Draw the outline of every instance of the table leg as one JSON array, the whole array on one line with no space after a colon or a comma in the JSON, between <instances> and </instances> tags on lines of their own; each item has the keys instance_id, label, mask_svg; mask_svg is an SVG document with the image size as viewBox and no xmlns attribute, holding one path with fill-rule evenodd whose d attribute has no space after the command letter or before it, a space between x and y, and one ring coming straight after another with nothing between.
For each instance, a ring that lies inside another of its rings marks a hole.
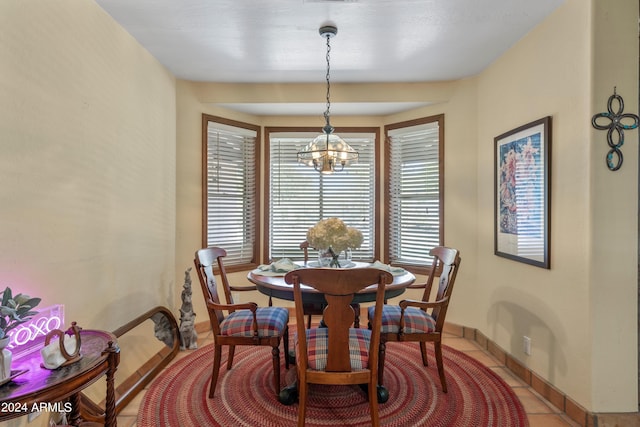
<instances>
[{"instance_id":1,"label":"table leg","mask_svg":"<svg viewBox=\"0 0 640 427\"><path fill-rule=\"evenodd\" d=\"M286 356L284 356L288 358L288 363L295 366L296 362L295 349L289 349L288 355L287 353Z\"/></svg>"},{"instance_id":2,"label":"table leg","mask_svg":"<svg viewBox=\"0 0 640 427\"><path fill-rule=\"evenodd\" d=\"M80 413L80 393L75 393L70 396L69 400L71 404L71 411L67 417L67 421L70 425L75 426L79 426L82 420Z\"/></svg>"},{"instance_id":3,"label":"table leg","mask_svg":"<svg viewBox=\"0 0 640 427\"><path fill-rule=\"evenodd\" d=\"M291 405L295 403L298 399L297 381L290 385L285 387L281 390L279 394L278 399L282 404L287 405Z\"/></svg>"},{"instance_id":4,"label":"table leg","mask_svg":"<svg viewBox=\"0 0 640 427\"><path fill-rule=\"evenodd\" d=\"M388 400L390 396L388 391L385 386L381 385L377 385L377 395L378 403L386 403Z\"/></svg>"},{"instance_id":5,"label":"table leg","mask_svg":"<svg viewBox=\"0 0 640 427\"><path fill-rule=\"evenodd\" d=\"M377 397L378 403L386 403L388 400L390 396L388 391L385 386L378 384L377 387ZM361 389L366 393L368 394L368 384L360 384Z\"/></svg>"},{"instance_id":6,"label":"table leg","mask_svg":"<svg viewBox=\"0 0 640 427\"><path fill-rule=\"evenodd\" d=\"M113 427L117 426L117 421L114 384L115 372L119 363L119 347L114 343L110 341L108 347L105 352L109 353L109 366L106 373L106 388L105 415L105 421L104 423L105 427Z\"/></svg>"}]
</instances>

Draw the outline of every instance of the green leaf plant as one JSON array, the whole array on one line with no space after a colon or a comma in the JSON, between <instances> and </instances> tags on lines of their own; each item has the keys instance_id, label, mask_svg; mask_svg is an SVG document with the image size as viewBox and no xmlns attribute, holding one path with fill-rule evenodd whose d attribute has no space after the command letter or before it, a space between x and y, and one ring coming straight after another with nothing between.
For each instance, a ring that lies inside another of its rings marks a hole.
<instances>
[{"instance_id":1,"label":"green leaf plant","mask_svg":"<svg viewBox=\"0 0 640 427\"><path fill-rule=\"evenodd\" d=\"M10 287L6 287L2 294L2 298L0 308L0 339L5 338L9 331L31 319L31 318L39 312L32 310L41 302L41 298L33 298L25 294L20 293L14 296Z\"/></svg>"}]
</instances>

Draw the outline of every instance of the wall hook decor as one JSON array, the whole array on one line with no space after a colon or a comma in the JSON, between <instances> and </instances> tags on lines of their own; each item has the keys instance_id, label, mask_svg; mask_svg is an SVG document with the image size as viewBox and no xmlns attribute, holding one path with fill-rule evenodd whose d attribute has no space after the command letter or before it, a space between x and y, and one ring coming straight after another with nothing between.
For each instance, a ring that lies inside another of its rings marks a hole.
<instances>
[{"instance_id":1,"label":"wall hook decor","mask_svg":"<svg viewBox=\"0 0 640 427\"><path fill-rule=\"evenodd\" d=\"M638 115L627 113L623 115L624 106L624 102L622 97L616 93L616 87L614 87L614 93L608 98L607 112L595 114L592 118L592 124L595 129L602 130L607 130L607 142L610 148L606 158L607 167L612 171L616 171L622 166L623 160L623 155L620 149L624 142L624 130L634 129L638 127L639 119ZM614 103L617 103L617 112L613 111L614 107ZM617 160L614 164L614 155Z\"/></svg>"}]
</instances>

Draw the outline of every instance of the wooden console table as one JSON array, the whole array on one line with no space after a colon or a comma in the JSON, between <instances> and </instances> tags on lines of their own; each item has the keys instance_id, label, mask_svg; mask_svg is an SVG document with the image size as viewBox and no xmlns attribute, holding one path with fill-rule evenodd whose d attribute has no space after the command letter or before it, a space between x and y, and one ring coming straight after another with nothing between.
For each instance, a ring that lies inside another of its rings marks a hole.
<instances>
[{"instance_id":1,"label":"wooden console table","mask_svg":"<svg viewBox=\"0 0 640 427\"><path fill-rule=\"evenodd\" d=\"M115 335L106 331L90 330L82 330L80 334L81 338L80 360L67 366L54 370L49 370L41 367L40 345L33 351L13 361L12 371L27 371L0 387L0 421L6 420L26 415L32 412L66 412L68 421L76 427L84 421L81 414L81 391L106 374L106 395L104 416L101 422L107 427L117 427L114 384L114 375L119 363L119 349Z\"/></svg>"}]
</instances>

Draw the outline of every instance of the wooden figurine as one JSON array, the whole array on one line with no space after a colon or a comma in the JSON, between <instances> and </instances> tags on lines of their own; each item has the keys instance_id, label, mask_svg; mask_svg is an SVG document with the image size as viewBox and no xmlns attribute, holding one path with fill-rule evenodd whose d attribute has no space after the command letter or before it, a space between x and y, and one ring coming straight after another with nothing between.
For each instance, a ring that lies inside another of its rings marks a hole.
<instances>
[{"instance_id":1,"label":"wooden figurine","mask_svg":"<svg viewBox=\"0 0 640 427\"><path fill-rule=\"evenodd\" d=\"M190 349L197 349L197 334L195 330L195 317L196 315L193 310L192 299L191 279L190 276L191 267L185 270L185 279L181 296L182 304L180 311L180 324L179 328L181 343L181 350Z\"/></svg>"}]
</instances>

